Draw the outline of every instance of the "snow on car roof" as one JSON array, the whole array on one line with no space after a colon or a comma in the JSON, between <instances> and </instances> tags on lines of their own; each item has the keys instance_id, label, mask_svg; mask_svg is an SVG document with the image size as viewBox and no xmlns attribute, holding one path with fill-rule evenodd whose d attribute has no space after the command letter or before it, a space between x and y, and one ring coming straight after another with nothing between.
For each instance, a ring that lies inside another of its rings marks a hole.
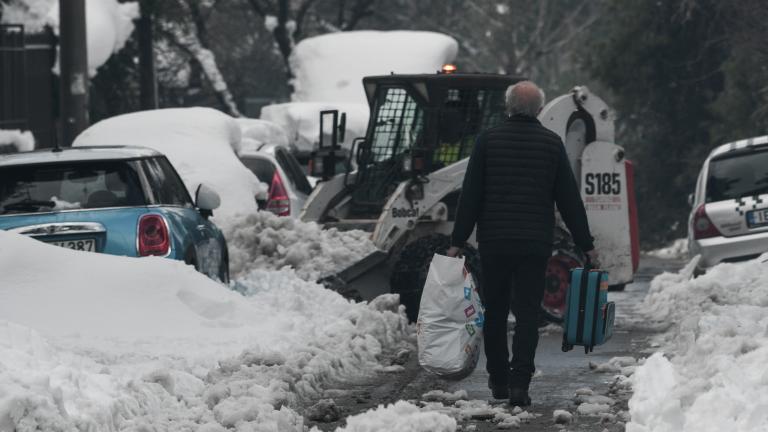
<instances>
[{"instance_id":1,"label":"snow on car roof","mask_svg":"<svg viewBox=\"0 0 768 432\"><path fill-rule=\"evenodd\" d=\"M327 102L366 103L365 95L362 84L362 78L367 76L387 74L391 72L402 74L434 73L455 59L458 51L458 42L450 36L440 33L424 31L382 31L365 30L331 33L305 39L297 44L291 57L291 62L295 76L293 83L295 90L291 100L298 102Z\"/></svg>"},{"instance_id":2,"label":"snow on car roof","mask_svg":"<svg viewBox=\"0 0 768 432\"><path fill-rule=\"evenodd\" d=\"M168 108L128 113L105 119L91 126L80 134L73 143L73 147L88 147L109 144L136 145L156 149L165 155L179 174L193 198L199 185L204 183L215 190L221 197L221 205L214 213L214 221L221 227L238 214L249 214L258 211L255 197L265 196L268 190L249 169L244 166L236 156L236 152L240 149L242 134L240 127L232 117L215 109L199 107L184 108Z\"/></svg>"},{"instance_id":3,"label":"snow on car roof","mask_svg":"<svg viewBox=\"0 0 768 432\"><path fill-rule=\"evenodd\" d=\"M768 144L768 135L766 135L735 141L721 145L712 150L709 156L710 159L717 156L733 151L743 149L754 146L760 146Z\"/></svg>"},{"instance_id":4,"label":"snow on car roof","mask_svg":"<svg viewBox=\"0 0 768 432\"><path fill-rule=\"evenodd\" d=\"M136 158L158 156L163 156L160 152L149 148L136 146L96 146L98 147L80 148L65 148L60 151L54 151L51 149L42 149L34 151L15 153L0 155L0 166L7 166L62 162L132 159Z\"/></svg>"}]
</instances>

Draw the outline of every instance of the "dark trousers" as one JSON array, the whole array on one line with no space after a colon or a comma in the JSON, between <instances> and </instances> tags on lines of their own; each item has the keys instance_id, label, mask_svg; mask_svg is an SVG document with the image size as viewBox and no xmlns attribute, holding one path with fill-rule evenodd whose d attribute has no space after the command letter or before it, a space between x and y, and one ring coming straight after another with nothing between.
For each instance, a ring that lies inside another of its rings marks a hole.
<instances>
[{"instance_id":1,"label":"dark trousers","mask_svg":"<svg viewBox=\"0 0 768 432\"><path fill-rule=\"evenodd\" d=\"M485 251L480 247L485 308L484 339L484 347L487 359L487 370L493 383L504 383L508 378L510 386L527 387L535 370L534 359L539 337L538 330L540 315L540 305L543 297L545 272L548 256L501 253L493 251ZM512 358L510 362L507 335L507 319L511 308L516 320L512 348Z\"/></svg>"}]
</instances>

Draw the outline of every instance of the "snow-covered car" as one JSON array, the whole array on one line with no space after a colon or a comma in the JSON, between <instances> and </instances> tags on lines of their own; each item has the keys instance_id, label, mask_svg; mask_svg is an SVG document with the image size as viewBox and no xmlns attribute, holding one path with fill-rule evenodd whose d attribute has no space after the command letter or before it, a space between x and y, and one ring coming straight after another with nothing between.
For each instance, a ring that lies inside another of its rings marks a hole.
<instances>
[{"instance_id":1,"label":"snow-covered car","mask_svg":"<svg viewBox=\"0 0 768 432\"><path fill-rule=\"evenodd\" d=\"M134 257L160 256L183 261L212 278L228 283L229 277L228 253L223 233L209 219L220 202L219 194L202 184L198 187L193 201L175 169L164 155L154 150L138 147L91 147L56 150L41 150L0 156L0 229L26 235L47 243L71 249Z\"/></svg>"},{"instance_id":2,"label":"snow-covered car","mask_svg":"<svg viewBox=\"0 0 768 432\"><path fill-rule=\"evenodd\" d=\"M692 206L688 226L688 245L690 256L701 255L697 271L701 272L721 262L737 262L755 258L768 250L768 135L724 144L714 149L705 161L698 177L695 193L688 198Z\"/></svg>"},{"instance_id":3,"label":"snow-covered car","mask_svg":"<svg viewBox=\"0 0 768 432\"><path fill-rule=\"evenodd\" d=\"M313 188L297 160L285 146L266 143L252 147L244 145L239 153L239 157L243 164L254 173L261 182L270 186L266 201L259 200L260 207L280 216L287 216L298 217L307 199Z\"/></svg>"},{"instance_id":4,"label":"snow-covered car","mask_svg":"<svg viewBox=\"0 0 768 432\"><path fill-rule=\"evenodd\" d=\"M239 218L257 211L257 199L266 196L267 189L239 160L236 153L240 148L242 137L241 129L233 118L215 109L200 107L168 108L127 113L102 120L83 131L73 142L73 147L109 146L137 146L151 148L165 155L181 177L190 196L194 196L199 185L203 183L217 191L221 198L221 204L213 219L217 225L224 229Z\"/></svg>"}]
</instances>

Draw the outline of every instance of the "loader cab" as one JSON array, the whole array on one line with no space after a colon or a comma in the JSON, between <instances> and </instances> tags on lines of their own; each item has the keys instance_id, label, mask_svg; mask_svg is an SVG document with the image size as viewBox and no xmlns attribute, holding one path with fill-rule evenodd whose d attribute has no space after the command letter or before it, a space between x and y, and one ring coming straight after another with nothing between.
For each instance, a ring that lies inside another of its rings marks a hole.
<instances>
[{"instance_id":1,"label":"loader cab","mask_svg":"<svg viewBox=\"0 0 768 432\"><path fill-rule=\"evenodd\" d=\"M507 87L520 80L504 75L482 74L439 73L437 74L372 76L362 79L371 111L371 116L365 138L359 141L353 151L357 167L357 174L353 182L348 185L351 189L350 217L363 219L377 218L387 200L403 180L415 179L455 163L471 154L477 134L500 123L505 117L504 94Z\"/></svg>"}]
</instances>

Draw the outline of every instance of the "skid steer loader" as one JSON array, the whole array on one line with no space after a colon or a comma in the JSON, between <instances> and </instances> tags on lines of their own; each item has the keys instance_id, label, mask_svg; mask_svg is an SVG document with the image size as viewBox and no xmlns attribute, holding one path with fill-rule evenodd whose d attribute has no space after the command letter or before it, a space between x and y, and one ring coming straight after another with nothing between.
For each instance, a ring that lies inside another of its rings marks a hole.
<instances>
[{"instance_id":1,"label":"skid steer loader","mask_svg":"<svg viewBox=\"0 0 768 432\"><path fill-rule=\"evenodd\" d=\"M373 76L362 79L371 112L366 136L354 140L344 172L335 173L341 148L338 144L344 116L333 110L321 113L320 145L313 158L313 167L323 177L302 209L301 219L340 229L362 229L370 232L378 251L342 271L325 276L320 282L350 297L368 300L385 292L398 293L410 320L416 320L423 285L432 255L447 250L466 166L477 134L502 122L505 117L504 93L508 86L521 80L506 75L464 73L439 73L435 74ZM569 93L553 100L541 111L540 121L562 138L584 199L597 247L601 254L604 268L610 272L610 284L617 289L632 281L639 255L631 163L625 160L623 149L614 143L613 115L604 102L585 87L576 87ZM576 248L563 224L558 222L552 254L547 271L545 297L542 306L545 318L554 321L562 320L570 268L584 264L584 254ZM480 266L473 235L465 250L468 266L480 283Z\"/></svg>"}]
</instances>

